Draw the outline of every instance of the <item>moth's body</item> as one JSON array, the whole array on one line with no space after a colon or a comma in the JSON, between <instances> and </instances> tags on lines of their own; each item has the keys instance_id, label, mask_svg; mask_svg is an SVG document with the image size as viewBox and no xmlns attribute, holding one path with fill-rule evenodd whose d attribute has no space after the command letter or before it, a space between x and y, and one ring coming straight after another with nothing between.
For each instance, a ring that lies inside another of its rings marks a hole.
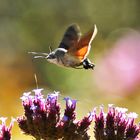
<instances>
[{"instance_id":1,"label":"moth's body","mask_svg":"<svg viewBox=\"0 0 140 140\"><path fill-rule=\"evenodd\" d=\"M74 68L80 66L81 64L80 60L76 58L76 57L69 54L68 54L66 49L56 48L58 49L56 49L45 58L51 63L53 63L59 66L69 67L73 67ZM55 54L55 58L53 59L51 59L53 54L54 56Z\"/></svg>"},{"instance_id":2,"label":"moth's body","mask_svg":"<svg viewBox=\"0 0 140 140\"><path fill-rule=\"evenodd\" d=\"M66 31L62 40L58 48L53 51L52 50L49 54L43 53L41 53L41 56L37 56L40 54L35 52L30 52L34 54L35 54L34 58L39 58L39 57L47 59L50 63L53 63L59 66L70 67L75 68L79 68L79 66L83 65L83 68L88 69L92 69L94 68L94 64L90 62L87 56L89 53L91 47L91 43L95 36L97 32L97 29L95 25L94 28L94 29L83 36L81 36L81 34L80 29L78 25L74 24L74 25L69 26Z\"/></svg>"}]
</instances>

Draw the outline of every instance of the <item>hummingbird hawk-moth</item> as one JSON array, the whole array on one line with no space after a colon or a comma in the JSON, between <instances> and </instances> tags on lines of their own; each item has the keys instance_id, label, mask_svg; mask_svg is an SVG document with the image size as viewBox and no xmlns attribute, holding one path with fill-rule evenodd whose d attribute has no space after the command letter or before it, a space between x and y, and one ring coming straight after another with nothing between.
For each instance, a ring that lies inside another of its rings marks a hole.
<instances>
[{"instance_id":1,"label":"hummingbird hawk-moth","mask_svg":"<svg viewBox=\"0 0 140 140\"><path fill-rule=\"evenodd\" d=\"M52 51L51 49L50 53L45 53L29 52L33 54L34 54L34 58L43 58L47 59L50 63L53 63L60 66L75 68L81 68L80 66L85 69L93 69L95 65L92 63L90 61L87 57L89 53L91 48L91 44L97 33L97 28L95 24L94 27L94 28L90 30L90 31L83 35L81 35L80 27L76 24L73 24L69 26L64 34L64 35L57 49L56 49Z\"/></svg>"}]
</instances>

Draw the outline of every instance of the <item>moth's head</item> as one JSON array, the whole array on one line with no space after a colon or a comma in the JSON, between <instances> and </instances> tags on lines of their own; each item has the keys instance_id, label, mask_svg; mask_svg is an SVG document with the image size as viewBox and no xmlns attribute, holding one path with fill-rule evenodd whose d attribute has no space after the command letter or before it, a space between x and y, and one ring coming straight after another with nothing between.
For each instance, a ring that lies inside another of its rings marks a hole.
<instances>
[{"instance_id":1,"label":"moth's head","mask_svg":"<svg viewBox=\"0 0 140 140\"><path fill-rule=\"evenodd\" d=\"M55 52L51 52L47 55L46 59L55 59L56 57Z\"/></svg>"},{"instance_id":2,"label":"moth's head","mask_svg":"<svg viewBox=\"0 0 140 140\"><path fill-rule=\"evenodd\" d=\"M57 64L55 63L57 63L57 59L56 55L54 51L53 51L49 53L46 58L49 62Z\"/></svg>"}]
</instances>

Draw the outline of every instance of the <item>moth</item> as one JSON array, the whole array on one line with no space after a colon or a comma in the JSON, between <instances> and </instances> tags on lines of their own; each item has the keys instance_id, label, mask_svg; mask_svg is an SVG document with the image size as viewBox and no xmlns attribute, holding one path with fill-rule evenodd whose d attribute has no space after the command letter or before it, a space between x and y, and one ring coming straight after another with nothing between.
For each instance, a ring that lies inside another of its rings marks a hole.
<instances>
[{"instance_id":1,"label":"moth","mask_svg":"<svg viewBox=\"0 0 140 140\"><path fill-rule=\"evenodd\" d=\"M57 49L53 50L53 52L50 48L50 53L46 53L28 52L31 53L35 56L32 58L44 58L51 63L55 64L59 66L74 68L79 69L77 68L86 69L94 69L94 64L90 62L90 61L87 57L89 53L91 48L91 44L97 33L97 28L95 24L93 28L90 31L83 35L81 34L80 27L76 24L71 24L66 30L62 39Z\"/></svg>"}]
</instances>

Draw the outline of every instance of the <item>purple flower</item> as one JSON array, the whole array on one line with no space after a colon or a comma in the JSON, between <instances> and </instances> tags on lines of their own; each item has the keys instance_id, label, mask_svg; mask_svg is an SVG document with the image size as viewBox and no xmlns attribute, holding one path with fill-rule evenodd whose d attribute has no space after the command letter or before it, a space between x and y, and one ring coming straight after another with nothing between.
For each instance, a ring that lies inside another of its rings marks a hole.
<instances>
[{"instance_id":1,"label":"purple flower","mask_svg":"<svg viewBox=\"0 0 140 140\"><path fill-rule=\"evenodd\" d=\"M20 128L24 133L28 135L32 135L34 137L39 140L42 139L46 140L47 139L53 139L58 140L56 139L69 140L88 140L89 138L87 131L89 129L89 125L91 124L93 117L92 113L91 113L86 117L79 121L76 121L76 113L75 111L76 107L76 103L77 101L73 99L67 98L63 99L66 101L66 108L64 112L64 115L60 115L60 105L58 102L58 98L59 92L54 92L50 94L49 93L46 99L45 99L42 94L42 89L37 89L32 91L36 94L32 95L31 96L31 92L24 93L22 97L21 96L23 106L25 112L23 116L19 117L18 117L17 121Z\"/></svg>"},{"instance_id":2,"label":"purple flower","mask_svg":"<svg viewBox=\"0 0 140 140\"><path fill-rule=\"evenodd\" d=\"M47 140L52 139L56 140L60 139L65 140L89 140L90 136L88 134L88 129L89 129L93 119L95 123L94 130L95 139L98 140L139 140L138 135L140 132L140 127L135 124L134 123L135 118L137 118L137 114L135 113L131 113L127 114L127 109L125 108L114 107L111 103L108 107L108 111L107 114L104 113L103 106L100 107L100 111L98 115L96 112L97 108L95 108L93 112L90 113L82 119L80 120L76 120L76 106L77 100L73 99L68 98L70 97L64 98L64 99L66 103L66 107L62 116L60 110L60 105L58 101L59 92L55 92L48 94L47 98L45 99L42 94L42 89L35 89L37 90L33 90L34 94L35 95L31 95L31 92L24 93L22 97L21 96L23 106L25 111L24 115L18 118L17 121L20 128L25 134L33 136L35 139L42 140L40 139Z\"/></svg>"},{"instance_id":3,"label":"purple flower","mask_svg":"<svg viewBox=\"0 0 140 140\"><path fill-rule=\"evenodd\" d=\"M137 114L135 113L131 113L127 114L127 109L125 108L114 107L113 105L109 105L108 111L107 114L105 114L102 106L99 115L98 114L97 116L95 112L95 120L94 132L96 140L136 140L136 139L138 140L138 135L140 131L140 127L135 124L134 125L134 120L137 116Z\"/></svg>"},{"instance_id":4,"label":"purple flower","mask_svg":"<svg viewBox=\"0 0 140 140\"><path fill-rule=\"evenodd\" d=\"M95 122L94 133L96 140L101 140L104 135L104 131L105 119L105 115L103 111L103 107L100 108L100 113L98 117L96 113L96 107L93 112L94 112L95 115L94 116Z\"/></svg>"},{"instance_id":5,"label":"purple flower","mask_svg":"<svg viewBox=\"0 0 140 140\"><path fill-rule=\"evenodd\" d=\"M126 116L128 116L128 125L126 131L126 139L138 139L138 135L140 132L140 126L138 126L135 124L134 123L135 120L133 119L137 118L138 115L137 114L133 112L134 113L130 113Z\"/></svg>"},{"instance_id":6,"label":"purple flower","mask_svg":"<svg viewBox=\"0 0 140 140\"><path fill-rule=\"evenodd\" d=\"M11 130L14 124L15 119L12 119L12 120L9 127L7 126L6 125L6 119L8 118L1 117L0 119L2 122L2 124L0 126L0 140L10 140L11 138Z\"/></svg>"},{"instance_id":7,"label":"purple flower","mask_svg":"<svg viewBox=\"0 0 140 140\"><path fill-rule=\"evenodd\" d=\"M66 101L66 107L63 119L64 121L75 120L76 113L75 112L76 104L77 100L73 100L68 97L63 99Z\"/></svg>"},{"instance_id":8,"label":"purple flower","mask_svg":"<svg viewBox=\"0 0 140 140\"><path fill-rule=\"evenodd\" d=\"M89 113L88 116L84 117L81 121L78 122L78 131L82 133L85 133L89 128L89 127L93 120L93 113Z\"/></svg>"},{"instance_id":9,"label":"purple flower","mask_svg":"<svg viewBox=\"0 0 140 140\"><path fill-rule=\"evenodd\" d=\"M27 134L34 136L37 139L44 139L48 137L54 137L54 136L53 132L51 135L51 132L56 131L56 126L59 121L60 117L60 107L58 103L57 104L58 97L58 93L49 94L46 100L41 93L43 89L36 89L32 91L36 94L34 96L30 95L30 91L29 93L24 93L21 99L22 99L22 102L25 112L24 116L22 116L17 119L19 126L24 133Z\"/></svg>"}]
</instances>

